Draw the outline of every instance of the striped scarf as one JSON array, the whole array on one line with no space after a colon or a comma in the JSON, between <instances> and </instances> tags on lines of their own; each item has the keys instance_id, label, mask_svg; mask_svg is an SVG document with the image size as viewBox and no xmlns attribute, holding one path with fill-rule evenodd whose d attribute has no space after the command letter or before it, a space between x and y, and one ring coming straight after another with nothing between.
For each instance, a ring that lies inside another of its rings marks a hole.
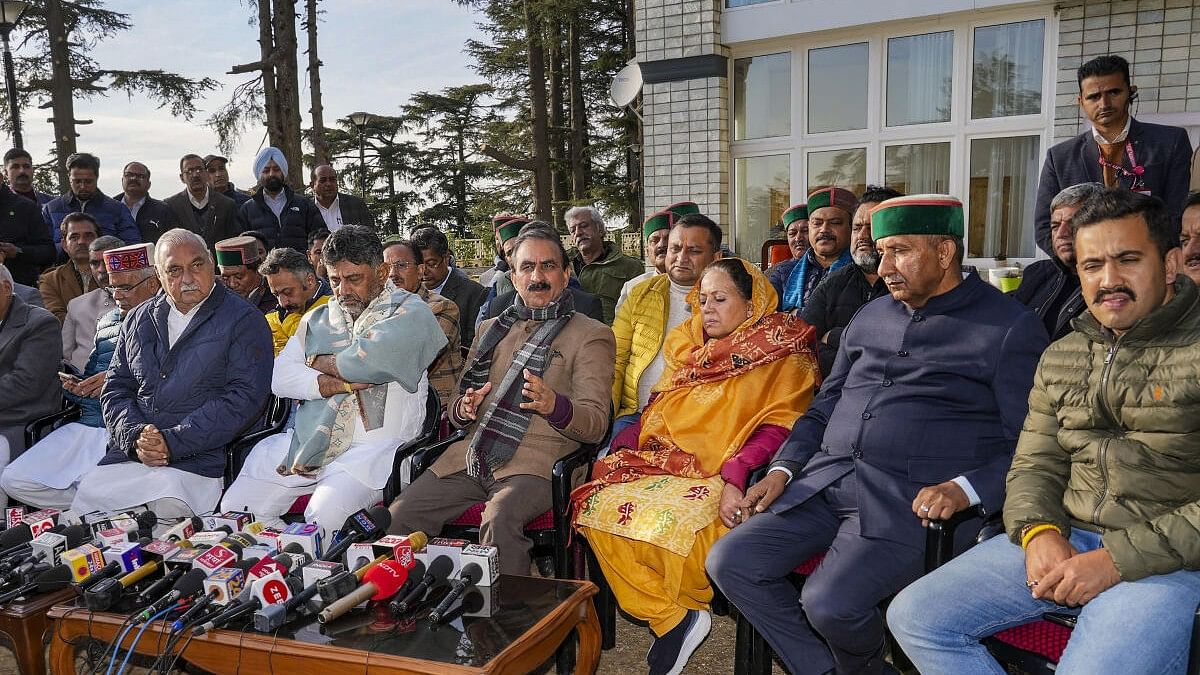
<instances>
[{"instance_id":1,"label":"striped scarf","mask_svg":"<svg viewBox=\"0 0 1200 675\"><path fill-rule=\"evenodd\" d=\"M489 381L494 350L518 320L528 320L542 323L516 353L498 387L478 418L477 429L467 448L466 457L467 474L476 479L509 462L527 432L533 413L518 407L523 401L522 391L524 383L523 370L527 368L535 375L542 376L547 365L550 345L575 312L572 294L568 288L555 301L542 308L528 308L518 294L515 303L504 311L480 338L475 358L463 375L459 385L460 393L465 393L467 388L478 389Z\"/></svg>"}]
</instances>

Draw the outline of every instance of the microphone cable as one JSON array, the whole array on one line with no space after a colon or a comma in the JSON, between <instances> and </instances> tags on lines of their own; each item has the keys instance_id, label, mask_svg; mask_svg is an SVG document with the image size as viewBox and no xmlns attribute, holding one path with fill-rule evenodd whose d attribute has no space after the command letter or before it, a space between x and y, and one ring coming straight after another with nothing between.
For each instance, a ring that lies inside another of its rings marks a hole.
<instances>
[{"instance_id":1,"label":"microphone cable","mask_svg":"<svg viewBox=\"0 0 1200 675\"><path fill-rule=\"evenodd\" d=\"M165 608L142 624L129 648L121 665L117 671L116 675L120 675L124 672L137 645L149 625L155 621L165 616L176 608L178 601L170 606Z\"/></svg>"}]
</instances>

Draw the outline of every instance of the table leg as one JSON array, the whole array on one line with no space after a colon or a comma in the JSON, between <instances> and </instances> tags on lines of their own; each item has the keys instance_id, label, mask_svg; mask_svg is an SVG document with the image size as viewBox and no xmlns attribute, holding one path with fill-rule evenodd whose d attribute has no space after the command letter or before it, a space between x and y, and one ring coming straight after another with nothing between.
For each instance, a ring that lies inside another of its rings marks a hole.
<instances>
[{"instance_id":1,"label":"table leg","mask_svg":"<svg viewBox=\"0 0 1200 675\"><path fill-rule=\"evenodd\" d=\"M24 621L10 622L5 631L12 641L15 655L22 675L44 675L46 668L42 638L45 632L46 624L43 616L41 620L33 616Z\"/></svg>"},{"instance_id":2,"label":"table leg","mask_svg":"<svg viewBox=\"0 0 1200 675\"><path fill-rule=\"evenodd\" d=\"M601 642L601 634L599 622L594 603L589 601L583 604L584 615L581 622L577 625L578 645L577 672L588 674L595 673L599 661Z\"/></svg>"},{"instance_id":3,"label":"table leg","mask_svg":"<svg viewBox=\"0 0 1200 675\"><path fill-rule=\"evenodd\" d=\"M56 675L63 675L75 673L76 646L70 642L75 637L68 622L66 625L60 626L58 630L53 631L50 646L50 658L51 674ZM61 631L68 634L60 634Z\"/></svg>"}]
</instances>

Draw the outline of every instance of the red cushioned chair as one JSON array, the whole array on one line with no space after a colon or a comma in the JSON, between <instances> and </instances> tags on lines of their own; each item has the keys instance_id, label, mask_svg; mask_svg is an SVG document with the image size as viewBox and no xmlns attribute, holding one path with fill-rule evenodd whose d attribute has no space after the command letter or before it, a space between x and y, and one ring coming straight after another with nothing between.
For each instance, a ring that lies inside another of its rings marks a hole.
<instances>
[{"instance_id":1,"label":"red cushioned chair","mask_svg":"<svg viewBox=\"0 0 1200 675\"><path fill-rule=\"evenodd\" d=\"M786 239L769 239L762 244L760 255L760 269L765 270L772 266L785 261L793 257L791 250Z\"/></svg>"}]
</instances>

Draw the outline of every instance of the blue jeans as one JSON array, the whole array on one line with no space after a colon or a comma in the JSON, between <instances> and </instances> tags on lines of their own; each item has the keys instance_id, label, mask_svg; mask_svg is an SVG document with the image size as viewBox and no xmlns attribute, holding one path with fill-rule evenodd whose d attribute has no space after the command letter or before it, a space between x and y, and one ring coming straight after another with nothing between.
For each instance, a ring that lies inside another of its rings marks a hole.
<instances>
[{"instance_id":1,"label":"blue jeans","mask_svg":"<svg viewBox=\"0 0 1200 675\"><path fill-rule=\"evenodd\" d=\"M1200 572L1185 570L1117 583L1081 608L1068 609L1045 600L1034 599L1026 586L1024 551L1002 535L988 540L906 588L892 602L886 618L894 636L920 672L965 675L1006 673L979 640L1005 629L1039 619L1043 613L1050 611L1078 615L1077 625L1059 663L1057 672L1069 675L1077 673L1184 673L1188 662L1189 644L1196 609L1200 604ZM1073 528L1069 542L1081 553L1101 547L1099 535Z\"/></svg>"}]
</instances>

